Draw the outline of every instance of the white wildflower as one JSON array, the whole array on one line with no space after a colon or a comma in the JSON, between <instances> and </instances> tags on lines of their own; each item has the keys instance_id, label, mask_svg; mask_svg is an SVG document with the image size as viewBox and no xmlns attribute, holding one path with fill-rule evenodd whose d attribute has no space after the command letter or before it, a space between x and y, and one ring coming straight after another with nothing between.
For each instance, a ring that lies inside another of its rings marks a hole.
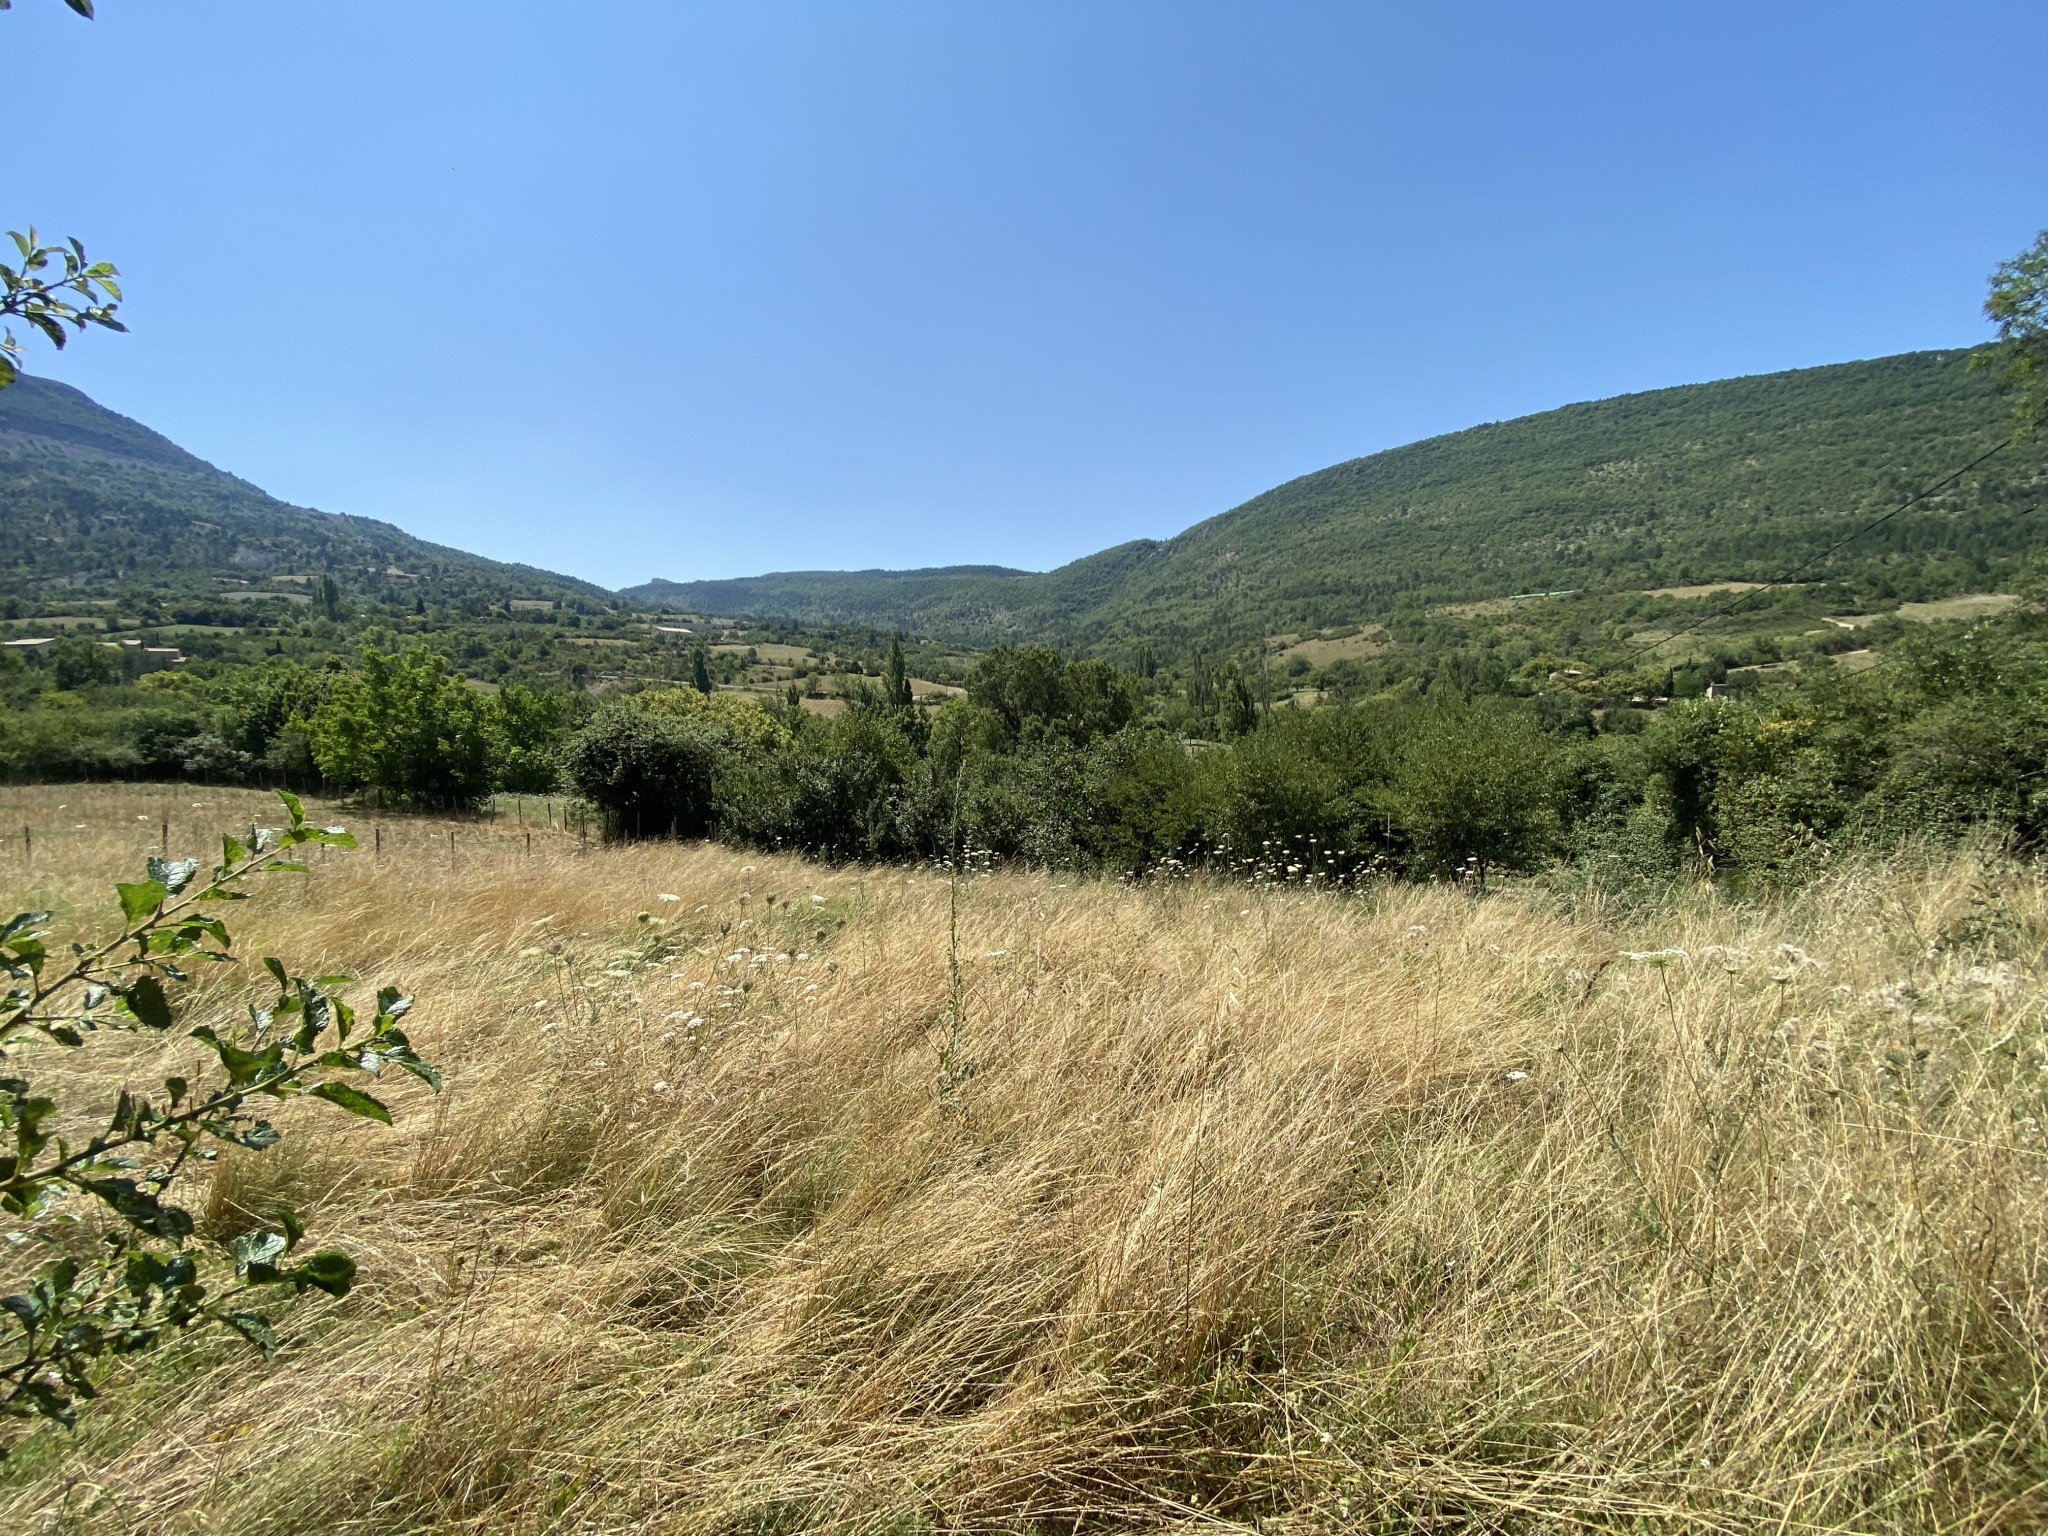
<instances>
[{"instance_id":1,"label":"white wildflower","mask_svg":"<svg viewBox=\"0 0 2048 1536\"><path fill-rule=\"evenodd\" d=\"M677 895L672 893L663 892L657 894L657 900L661 902L670 903L679 902L681 898Z\"/></svg>"},{"instance_id":2,"label":"white wildflower","mask_svg":"<svg viewBox=\"0 0 2048 1536\"><path fill-rule=\"evenodd\" d=\"M1993 966L1973 966L1964 971L1959 978L1961 985L1986 989L1999 996L2005 996L2018 988L2020 980L2014 968L2006 962L2000 962Z\"/></svg>"},{"instance_id":3,"label":"white wildflower","mask_svg":"<svg viewBox=\"0 0 2048 1536\"><path fill-rule=\"evenodd\" d=\"M1772 978L1776 980L1788 980L1799 972L1805 970L1824 972L1830 969L1829 962L1814 956L1800 946L1789 943L1781 943L1774 949Z\"/></svg>"}]
</instances>

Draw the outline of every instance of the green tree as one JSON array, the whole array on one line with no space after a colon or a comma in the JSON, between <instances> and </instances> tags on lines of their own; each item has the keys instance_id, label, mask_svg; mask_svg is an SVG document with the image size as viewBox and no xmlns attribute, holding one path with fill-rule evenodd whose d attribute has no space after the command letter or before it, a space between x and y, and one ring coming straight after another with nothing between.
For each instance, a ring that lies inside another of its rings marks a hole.
<instances>
[{"instance_id":1,"label":"green tree","mask_svg":"<svg viewBox=\"0 0 2048 1536\"><path fill-rule=\"evenodd\" d=\"M1494 868L1526 868L1541 856L1549 841L1548 769L1554 747L1527 711L1500 699L1446 699L1418 712L1402 735L1388 788L1389 808L1403 826L1413 850L1418 873L1458 876L1469 873L1483 885Z\"/></svg>"},{"instance_id":2,"label":"green tree","mask_svg":"<svg viewBox=\"0 0 2048 1536\"><path fill-rule=\"evenodd\" d=\"M50 649L50 663L55 683L59 689L72 690L114 682L119 677L115 655L102 644L81 634L69 634L59 639Z\"/></svg>"},{"instance_id":3,"label":"green tree","mask_svg":"<svg viewBox=\"0 0 2048 1536\"><path fill-rule=\"evenodd\" d=\"M579 697L507 684L497 694L500 728L505 748L497 778L498 789L519 793L544 794L555 790L561 779L560 753L572 728L587 708Z\"/></svg>"},{"instance_id":4,"label":"green tree","mask_svg":"<svg viewBox=\"0 0 2048 1536\"><path fill-rule=\"evenodd\" d=\"M1246 734L1255 729L1258 717L1254 695L1237 662L1233 660L1229 663L1222 693L1219 726L1224 737L1232 738Z\"/></svg>"},{"instance_id":5,"label":"green tree","mask_svg":"<svg viewBox=\"0 0 2048 1536\"><path fill-rule=\"evenodd\" d=\"M1013 741L1061 739L1078 744L1121 729L1137 718L1143 702L1135 681L1104 661L1065 662L1056 651L1044 646L998 647L983 657L967 679L970 701L998 719L1004 736Z\"/></svg>"},{"instance_id":6,"label":"green tree","mask_svg":"<svg viewBox=\"0 0 2048 1536\"><path fill-rule=\"evenodd\" d=\"M1984 314L1998 327L1999 345L1993 356L2003 365L2003 385L2013 396L2015 413L2024 431L2032 435L2048 417L2048 230L2042 230L2030 247L1999 265L1992 277Z\"/></svg>"},{"instance_id":7,"label":"green tree","mask_svg":"<svg viewBox=\"0 0 2048 1536\"><path fill-rule=\"evenodd\" d=\"M342 604L340 586L332 574L323 574L319 581L317 599L323 616L330 621L338 621L342 616Z\"/></svg>"},{"instance_id":8,"label":"green tree","mask_svg":"<svg viewBox=\"0 0 2048 1536\"><path fill-rule=\"evenodd\" d=\"M692 649L692 684L699 693L709 697L713 691L713 684L709 669L709 652L705 644L700 641Z\"/></svg>"},{"instance_id":9,"label":"green tree","mask_svg":"<svg viewBox=\"0 0 2048 1536\"><path fill-rule=\"evenodd\" d=\"M913 696L900 639L892 637L884 670L884 702L889 708L904 709L912 706Z\"/></svg>"},{"instance_id":10,"label":"green tree","mask_svg":"<svg viewBox=\"0 0 2048 1536\"><path fill-rule=\"evenodd\" d=\"M401 657L365 649L360 671L337 674L310 723L311 750L320 772L331 783L367 787L406 803L447 807L475 805L493 791L503 740L492 701L446 670L445 659L418 647Z\"/></svg>"},{"instance_id":11,"label":"green tree","mask_svg":"<svg viewBox=\"0 0 2048 1536\"><path fill-rule=\"evenodd\" d=\"M294 660L275 656L258 665L234 669L222 683L220 696L226 707L220 735L230 746L283 772L311 765L309 760L302 764L304 727L325 700L334 674L316 672ZM299 732L286 744L288 733Z\"/></svg>"}]
</instances>

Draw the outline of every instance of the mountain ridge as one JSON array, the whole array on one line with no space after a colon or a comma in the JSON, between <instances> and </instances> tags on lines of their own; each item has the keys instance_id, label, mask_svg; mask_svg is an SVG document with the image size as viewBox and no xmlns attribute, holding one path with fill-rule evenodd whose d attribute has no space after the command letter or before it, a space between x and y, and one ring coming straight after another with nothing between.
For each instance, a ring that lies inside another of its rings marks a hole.
<instances>
[{"instance_id":1,"label":"mountain ridge","mask_svg":"<svg viewBox=\"0 0 2048 1536\"><path fill-rule=\"evenodd\" d=\"M253 573L292 571L335 575L348 593L391 602L416 598L486 604L517 598L608 604L613 595L594 583L425 541L381 520L295 506L200 458L154 430L55 380L25 374L0 393L0 523L12 547L0 555L0 595L38 603L55 588L74 600L148 591L188 600L214 599L243 590Z\"/></svg>"},{"instance_id":2,"label":"mountain ridge","mask_svg":"<svg viewBox=\"0 0 2048 1536\"><path fill-rule=\"evenodd\" d=\"M1079 649L1112 650L1158 641L1199 646L1242 643L1259 634L1372 621L1398 609L1582 584L1590 576L1648 587L1689 580L1769 579L1995 440L2006 414L1991 378L1966 366L1972 350L1950 348L1634 392L1438 435L1303 474L1163 540L1132 540L1043 573L968 578L943 572L780 573L715 583L648 583L623 594L685 604L715 595L716 611L808 623L855 622L981 640L1053 638ZM1997 465L1830 564L1836 578L1912 583L1911 573L1878 569L1908 558L1964 559L1981 575L2020 556L2030 533L2017 525L2011 465Z\"/></svg>"}]
</instances>

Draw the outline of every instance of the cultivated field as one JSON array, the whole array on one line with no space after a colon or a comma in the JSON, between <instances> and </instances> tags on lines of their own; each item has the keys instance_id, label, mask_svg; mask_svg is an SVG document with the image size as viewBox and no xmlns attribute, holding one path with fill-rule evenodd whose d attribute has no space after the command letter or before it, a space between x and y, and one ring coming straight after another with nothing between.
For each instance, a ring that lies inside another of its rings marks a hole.
<instances>
[{"instance_id":1,"label":"cultivated field","mask_svg":"<svg viewBox=\"0 0 2048 1536\"><path fill-rule=\"evenodd\" d=\"M961 1020L949 1028L948 881L931 870L835 870L696 845L581 852L573 831L387 819L381 863L365 842L239 908L243 951L412 987L416 1041L449 1075L444 1098L397 1087L395 1131L307 1107L277 1150L218 1163L203 1198L214 1238L283 1202L362 1264L354 1296L297 1305L272 1365L209 1337L148 1359L70 1437L41 1432L0 1473L0 1530L34 1532L1452 1531L2029 1531L2048 1523L2048 1271L2041 966L2048 893L2036 877L1968 855L1850 870L1772 910L1701 896L1637 917L1523 892L1411 888L1347 895L1181 882L1140 889L1024 873L968 878L957 891ZM54 902L69 923L105 916L104 884L161 841L197 853L200 828L265 814L252 794L79 786L0 792L0 873L13 907ZM125 1064L137 1078L191 1056L176 1046Z\"/></svg>"}]
</instances>

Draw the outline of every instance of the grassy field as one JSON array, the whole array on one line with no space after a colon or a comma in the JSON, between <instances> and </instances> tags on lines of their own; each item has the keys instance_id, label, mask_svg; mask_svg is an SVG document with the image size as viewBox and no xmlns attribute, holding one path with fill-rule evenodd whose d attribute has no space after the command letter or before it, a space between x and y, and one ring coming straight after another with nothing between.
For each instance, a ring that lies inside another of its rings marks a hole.
<instances>
[{"instance_id":1,"label":"grassy field","mask_svg":"<svg viewBox=\"0 0 2048 1536\"><path fill-rule=\"evenodd\" d=\"M282 1148L217 1163L200 1198L214 1240L283 1202L360 1260L360 1288L344 1304L301 1303L274 1364L199 1338L138 1365L71 1436L40 1432L0 1472L0 1530L43 1533L1044 1531L2034 1531L2048 1521L2048 1235L2041 968L2048 890L2035 875L1974 855L1852 867L1774 908L1733 906L1704 891L1635 915L1525 889L1478 897L1445 886L1334 893L1183 882L1138 888L1017 872L970 878L958 888L959 1020L949 1024L949 882L929 869L831 869L695 844L589 851L555 826L386 819L378 851L330 856L239 909L244 952L412 987L416 1041L449 1075L446 1096L396 1090L397 1128L295 1112ZM106 915L105 883L162 843L196 853L202 829L266 815L255 795L79 786L0 792L0 828L32 828L0 853L12 906L50 904L80 929ZM99 1091L191 1055L176 1045L100 1069ZM203 1004L225 1009L245 982L230 977Z\"/></svg>"}]
</instances>

